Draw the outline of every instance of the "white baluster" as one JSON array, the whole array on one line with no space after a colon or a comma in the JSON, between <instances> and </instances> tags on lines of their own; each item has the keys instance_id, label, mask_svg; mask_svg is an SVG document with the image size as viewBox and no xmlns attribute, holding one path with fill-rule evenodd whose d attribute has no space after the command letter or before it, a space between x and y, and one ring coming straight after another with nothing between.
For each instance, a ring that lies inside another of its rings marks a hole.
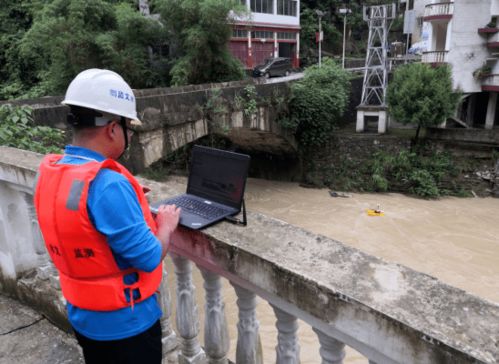
<instances>
[{"instance_id":1,"label":"white baluster","mask_svg":"<svg viewBox=\"0 0 499 364\"><path fill-rule=\"evenodd\" d=\"M192 364L205 363L206 357L199 343L198 337L199 331L199 325L198 312L195 300L195 288L192 282L192 267L190 261L183 257L173 254L171 254L175 267L175 271L177 278L177 307L176 322L178 331L181 337L182 350L179 356L179 364Z\"/></svg>"},{"instance_id":2,"label":"white baluster","mask_svg":"<svg viewBox=\"0 0 499 364\"><path fill-rule=\"evenodd\" d=\"M162 364L178 364L178 354L177 350L178 344L177 337L172 327L170 319L172 311L171 308L171 297L168 285L168 279L167 281L168 274L166 270L166 266L164 263L163 268L163 278L160 287L159 301L163 314L161 319L162 335L162 351L163 357Z\"/></svg>"},{"instance_id":3,"label":"white baluster","mask_svg":"<svg viewBox=\"0 0 499 364\"><path fill-rule=\"evenodd\" d=\"M293 316L275 306L271 305L276 316L276 326L278 330L278 343L276 347L276 364L300 364L300 349L297 336L298 323L296 317Z\"/></svg>"},{"instance_id":4,"label":"white baluster","mask_svg":"<svg viewBox=\"0 0 499 364\"><path fill-rule=\"evenodd\" d=\"M239 311L239 321L237 325L238 329L238 338L236 350L236 364L262 364L263 362L262 348L259 333L259 324L256 315L256 294L232 283L238 298L237 303Z\"/></svg>"},{"instance_id":5,"label":"white baluster","mask_svg":"<svg viewBox=\"0 0 499 364\"><path fill-rule=\"evenodd\" d=\"M321 347L320 349L320 353L322 360L321 364L342 364L345 356L345 349L344 351L345 344L333 338L328 336L322 332L315 328L312 328L318 336Z\"/></svg>"},{"instance_id":6,"label":"white baluster","mask_svg":"<svg viewBox=\"0 0 499 364\"><path fill-rule=\"evenodd\" d=\"M205 306L205 324L204 326L205 350L210 364L224 364L228 363L227 355L229 348L230 342L223 300L221 292L222 286L220 276L216 274L200 268L204 281L205 295L206 299Z\"/></svg>"}]
</instances>

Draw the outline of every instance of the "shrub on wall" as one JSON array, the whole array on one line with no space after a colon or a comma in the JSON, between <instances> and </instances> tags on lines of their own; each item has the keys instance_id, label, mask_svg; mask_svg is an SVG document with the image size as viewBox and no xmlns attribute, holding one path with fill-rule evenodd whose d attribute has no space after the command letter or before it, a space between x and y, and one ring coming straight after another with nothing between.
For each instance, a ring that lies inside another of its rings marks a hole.
<instances>
[{"instance_id":1,"label":"shrub on wall","mask_svg":"<svg viewBox=\"0 0 499 364\"><path fill-rule=\"evenodd\" d=\"M459 172L450 155L443 152L422 149L417 151L402 150L397 153L389 153L385 151L379 151L373 154L372 157L359 163L353 161L345 168L337 172L341 176L335 176L330 179L336 182L336 187L343 187L349 190L356 190L372 192L401 192L408 193L425 198L434 198L444 195L454 195L463 193L459 188L451 188L448 182L456 177Z\"/></svg>"},{"instance_id":2,"label":"shrub on wall","mask_svg":"<svg viewBox=\"0 0 499 364\"><path fill-rule=\"evenodd\" d=\"M4 45L9 48L0 52L0 64L7 72L0 72L0 98L35 97L50 94L60 94L66 89L72 78L82 70L95 67L111 69L119 73L135 88L166 85L169 80L163 57L159 54L149 51L164 44L167 35L165 29L156 21L143 16L139 11L134 1L76 0L10 2L16 4L0 10L0 21L18 14L25 14L19 22L28 24L18 30L11 27L6 30L13 40L7 42L7 34L0 36L0 47Z\"/></svg>"},{"instance_id":3,"label":"shrub on wall","mask_svg":"<svg viewBox=\"0 0 499 364\"><path fill-rule=\"evenodd\" d=\"M297 138L302 147L306 149L326 143L335 127L339 122L347 106L350 86L349 75L331 59L324 59L321 67L315 65L307 68L303 79L291 85L291 95L288 116L281 119L281 125L294 131Z\"/></svg>"},{"instance_id":4,"label":"shrub on wall","mask_svg":"<svg viewBox=\"0 0 499 364\"><path fill-rule=\"evenodd\" d=\"M44 154L49 153L60 153L64 144L64 131L46 126L33 126L32 112L31 108L24 106L17 107L9 104L0 106L0 145L2 145L36 152Z\"/></svg>"}]
</instances>

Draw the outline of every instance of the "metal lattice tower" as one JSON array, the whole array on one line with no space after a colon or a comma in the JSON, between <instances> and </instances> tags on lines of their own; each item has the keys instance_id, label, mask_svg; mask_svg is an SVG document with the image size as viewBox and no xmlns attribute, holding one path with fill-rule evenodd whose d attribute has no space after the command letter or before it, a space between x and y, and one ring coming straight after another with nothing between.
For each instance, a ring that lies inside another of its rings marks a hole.
<instances>
[{"instance_id":1,"label":"metal lattice tower","mask_svg":"<svg viewBox=\"0 0 499 364\"><path fill-rule=\"evenodd\" d=\"M368 44L363 85L361 102L359 106L377 106L386 107L385 100L388 75L387 48L388 50L388 32L392 22L396 15L396 6L394 2L393 4L365 7L363 8L364 20L368 22L369 28Z\"/></svg>"}]
</instances>

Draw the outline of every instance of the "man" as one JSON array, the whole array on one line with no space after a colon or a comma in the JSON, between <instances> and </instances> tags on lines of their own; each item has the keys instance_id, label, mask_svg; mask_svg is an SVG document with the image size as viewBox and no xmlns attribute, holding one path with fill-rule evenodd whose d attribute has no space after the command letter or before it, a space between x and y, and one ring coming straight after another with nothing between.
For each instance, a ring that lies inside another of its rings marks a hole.
<instances>
[{"instance_id":1,"label":"man","mask_svg":"<svg viewBox=\"0 0 499 364\"><path fill-rule=\"evenodd\" d=\"M160 308L155 294L161 281L162 265L172 233L177 227L180 211L176 206L161 206L155 218L151 214L142 188L133 176L116 161L126 150L132 133L128 126L142 124L137 118L135 97L130 87L118 74L108 70L90 69L79 73L69 86L63 104L71 106L68 121L74 129L73 144L66 147L63 155L47 155L41 163L35 194L35 205L40 226L47 249L60 275L61 289L67 301L68 317L84 355L86 363L160 363L162 358L161 345Z\"/></svg>"}]
</instances>

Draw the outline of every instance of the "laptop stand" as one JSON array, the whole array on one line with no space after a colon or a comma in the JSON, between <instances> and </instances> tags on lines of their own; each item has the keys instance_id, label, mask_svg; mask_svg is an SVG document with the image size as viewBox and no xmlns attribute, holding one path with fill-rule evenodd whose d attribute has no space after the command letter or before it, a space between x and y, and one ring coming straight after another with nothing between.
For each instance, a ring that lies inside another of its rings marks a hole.
<instances>
[{"instance_id":1,"label":"laptop stand","mask_svg":"<svg viewBox=\"0 0 499 364\"><path fill-rule=\"evenodd\" d=\"M243 198L242 203L242 208L243 218L242 220L237 218L233 216L229 216L225 217L225 220L234 224L243 226L247 226L247 220L245 204L245 200Z\"/></svg>"}]
</instances>

